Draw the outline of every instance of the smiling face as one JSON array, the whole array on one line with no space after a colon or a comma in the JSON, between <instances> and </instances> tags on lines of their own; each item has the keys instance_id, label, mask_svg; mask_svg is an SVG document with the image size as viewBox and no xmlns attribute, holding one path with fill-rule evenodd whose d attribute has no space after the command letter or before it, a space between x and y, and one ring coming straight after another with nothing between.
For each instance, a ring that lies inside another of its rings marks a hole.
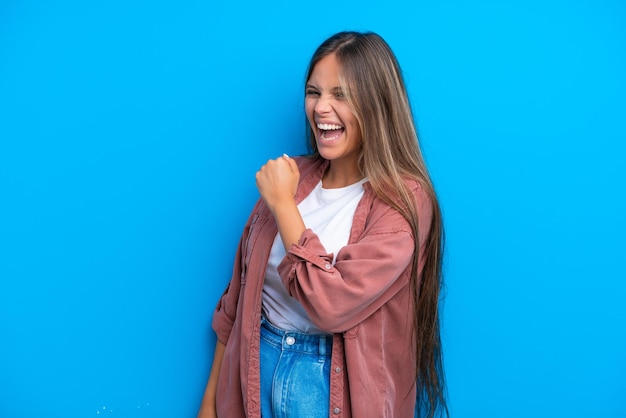
<instances>
[{"instance_id":1,"label":"smiling face","mask_svg":"<svg viewBox=\"0 0 626 418\"><path fill-rule=\"evenodd\" d=\"M341 88L339 74L340 67L334 53L323 58L315 65L305 88L305 111L315 138L318 152L324 158L331 161L331 166L337 168L342 167L350 171L358 170L358 158L361 142L361 136L358 122Z\"/></svg>"}]
</instances>

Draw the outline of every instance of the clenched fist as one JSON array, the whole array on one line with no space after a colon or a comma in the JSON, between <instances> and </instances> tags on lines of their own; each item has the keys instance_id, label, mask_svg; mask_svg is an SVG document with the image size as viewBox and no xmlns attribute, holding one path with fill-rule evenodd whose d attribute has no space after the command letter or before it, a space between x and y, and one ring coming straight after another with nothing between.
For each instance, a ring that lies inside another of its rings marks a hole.
<instances>
[{"instance_id":1,"label":"clenched fist","mask_svg":"<svg viewBox=\"0 0 626 418\"><path fill-rule=\"evenodd\" d=\"M256 174L256 181L257 187L262 197L272 212L274 212L276 207L284 203L293 202L300 176L296 161L286 155L283 156L273 160L269 160Z\"/></svg>"}]
</instances>

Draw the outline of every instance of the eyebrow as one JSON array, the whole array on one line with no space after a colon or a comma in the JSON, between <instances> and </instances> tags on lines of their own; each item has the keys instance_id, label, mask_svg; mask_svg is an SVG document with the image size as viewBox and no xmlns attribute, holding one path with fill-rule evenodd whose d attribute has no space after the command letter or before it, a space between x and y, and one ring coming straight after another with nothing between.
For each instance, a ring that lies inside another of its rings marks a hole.
<instances>
[{"instance_id":1,"label":"eyebrow","mask_svg":"<svg viewBox=\"0 0 626 418\"><path fill-rule=\"evenodd\" d=\"M340 87L342 86L337 86L330 89L332 93L343 92L343 89ZM307 89L311 88L317 90L321 90L316 86L312 84L308 83L305 85L305 89Z\"/></svg>"}]
</instances>

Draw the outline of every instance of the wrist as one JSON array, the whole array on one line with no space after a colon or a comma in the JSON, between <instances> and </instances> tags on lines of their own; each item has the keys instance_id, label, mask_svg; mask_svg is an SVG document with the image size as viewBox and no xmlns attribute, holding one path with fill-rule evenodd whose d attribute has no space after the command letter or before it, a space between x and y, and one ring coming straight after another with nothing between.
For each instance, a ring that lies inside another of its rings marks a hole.
<instances>
[{"instance_id":1,"label":"wrist","mask_svg":"<svg viewBox=\"0 0 626 418\"><path fill-rule=\"evenodd\" d=\"M297 209L297 205L294 198L290 196L284 196L286 197L281 197L274 199L271 201L265 201L269 209L274 216L279 216L283 213L292 211Z\"/></svg>"}]
</instances>

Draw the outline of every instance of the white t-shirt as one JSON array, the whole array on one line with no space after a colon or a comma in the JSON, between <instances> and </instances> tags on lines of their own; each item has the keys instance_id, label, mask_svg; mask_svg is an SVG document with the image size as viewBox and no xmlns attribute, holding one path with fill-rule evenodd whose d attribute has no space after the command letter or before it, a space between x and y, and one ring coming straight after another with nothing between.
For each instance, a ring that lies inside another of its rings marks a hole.
<instances>
[{"instance_id":1,"label":"white t-shirt","mask_svg":"<svg viewBox=\"0 0 626 418\"><path fill-rule=\"evenodd\" d=\"M323 189L321 180L313 190L298 206L305 225L316 233L327 252L334 254L333 265L340 249L348 243L354 215L357 206L364 193L363 184L368 180L364 179L356 183L343 188L329 189ZM286 255L285 249L279 234L277 234L270 252L263 289L262 306L263 313L270 322L276 326L283 329L308 333L325 333L313 325L301 304L289 295L277 272L277 267Z\"/></svg>"}]
</instances>

